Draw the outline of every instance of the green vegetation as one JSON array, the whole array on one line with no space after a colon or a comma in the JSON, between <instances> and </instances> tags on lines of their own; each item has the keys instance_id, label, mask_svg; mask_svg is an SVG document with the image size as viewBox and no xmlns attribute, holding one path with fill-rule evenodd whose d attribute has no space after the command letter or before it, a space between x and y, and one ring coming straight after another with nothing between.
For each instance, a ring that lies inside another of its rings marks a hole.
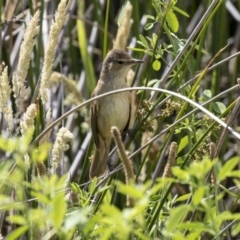
<instances>
[{"instance_id":1,"label":"green vegetation","mask_svg":"<svg viewBox=\"0 0 240 240\"><path fill-rule=\"evenodd\" d=\"M239 53L239 24L235 19L240 10L240 1L226 1L157 0L141 1L100 1L96 0L10 1L5 0L0 2L1 15L0 22L0 112L0 222L1 236L8 240L19 239L166 239L184 240L211 239L240 239L240 200L239 115ZM110 154L111 161L109 165L112 169L104 178L89 180L89 168L94 146L91 136L89 107L92 101L91 96L101 69L101 63L107 52L114 47L129 50L134 57L145 60L144 64L128 73L127 80L134 91L132 130L128 134L123 147L117 128L112 129L114 138L113 145L123 160L119 162L116 154Z\"/></svg>"}]
</instances>

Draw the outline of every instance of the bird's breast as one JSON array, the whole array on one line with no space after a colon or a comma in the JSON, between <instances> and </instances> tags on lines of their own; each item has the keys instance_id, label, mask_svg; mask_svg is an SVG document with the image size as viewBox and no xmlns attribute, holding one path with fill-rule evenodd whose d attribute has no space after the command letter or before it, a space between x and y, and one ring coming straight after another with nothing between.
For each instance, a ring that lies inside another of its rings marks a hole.
<instances>
[{"instance_id":1,"label":"bird's breast","mask_svg":"<svg viewBox=\"0 0 240 240\"><path fill-rule=\"evenodd\" d=\"M98 130L102 137L106 139L112 138L111 137L111 126L115 126L121 131L125 128L128 122L130 115L130 93L120 93L109 96L102 99L99 103L99 110L97 118Z\"/></svg>"}]
</instances>

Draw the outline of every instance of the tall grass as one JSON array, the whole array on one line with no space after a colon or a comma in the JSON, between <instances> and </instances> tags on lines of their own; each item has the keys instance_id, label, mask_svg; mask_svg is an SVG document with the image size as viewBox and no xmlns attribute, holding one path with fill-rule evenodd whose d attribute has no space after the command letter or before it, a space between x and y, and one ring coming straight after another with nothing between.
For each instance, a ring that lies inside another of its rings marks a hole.
<instances>
[{"instance_id":1,"label":"tall grass","mask_svg":"<svg viewBox=\"0 0 240 240\"><path fill-rule=\"evenodd\" d=\"M145 1L132 1L132 23L126 31L128 41L121 44L135 57L144 59L146 63L127 76L135 91L134 106L136 110L134 124L123 146L117 129L112 130L117 147L110 155L111 164L117 164L102 178L89 181L88 172L94 145L91 139L89 104L94 100L90 97L100 73L102 61L107 51L111 49L118 31L123 31L117 24L117 19L124 17L126 4L122 1L76 1L29 1L26 5L24 1L14 1L10 5L5 1L0 2L1 17L0 56L0 108L1 112L0 137L1 160L0 165L0 224L2 236L10 239L106 239L238 239L240 235L239 212L239 118L239 93L238 67L239 43L238 24L235 13L239 11L239 5L232 1L163 1L159 0Z\"/></svg>"}]
</instances>

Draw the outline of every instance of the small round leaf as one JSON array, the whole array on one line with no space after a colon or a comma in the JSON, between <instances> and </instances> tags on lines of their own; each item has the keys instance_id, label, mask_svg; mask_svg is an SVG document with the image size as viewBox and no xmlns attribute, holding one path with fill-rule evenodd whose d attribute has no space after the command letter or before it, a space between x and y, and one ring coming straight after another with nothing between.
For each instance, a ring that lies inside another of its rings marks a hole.
<instances>
[{"instance_id":1,"label":"small round leaf","mask_svg":"<svg viewBox=\"0 0 240 240\"><path fill-rule=\"evenodd\" d=\"M155 60L152 65L153 69L156 71L160 70L161 66L161 62L159 60Z\"/></svg>"}]
</instances>

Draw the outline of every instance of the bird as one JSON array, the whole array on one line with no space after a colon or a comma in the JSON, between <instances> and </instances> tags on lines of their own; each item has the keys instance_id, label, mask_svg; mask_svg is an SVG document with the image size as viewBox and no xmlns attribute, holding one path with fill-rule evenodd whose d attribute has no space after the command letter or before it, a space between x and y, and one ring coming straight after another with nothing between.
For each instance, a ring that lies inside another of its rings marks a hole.
<instances>
[{"instance_id":1,"label":"bird","mask_svg":"<svg viewBox=\"0 0 240 240\"><path fill-rule=\"evenodd\" d=\"M130 90L126 92L118 93L98 99L92 102L90 109L90 118L93 140L95 145L95 149L89 172L90 179L102 177L106 173L107 169L108 157L112 140L111 127L115 126L119 129L121 133L127 132L129 127L131 112L131 103L132 103ZM128 87L126 80L126 76L131 67L137 64L143 63L144 61L139 59L135 59L122 49L112 49L107 54L103 62L99 79L96 86L91 95L93 97L112 91Z\"/></svg>"}]
</instances>

